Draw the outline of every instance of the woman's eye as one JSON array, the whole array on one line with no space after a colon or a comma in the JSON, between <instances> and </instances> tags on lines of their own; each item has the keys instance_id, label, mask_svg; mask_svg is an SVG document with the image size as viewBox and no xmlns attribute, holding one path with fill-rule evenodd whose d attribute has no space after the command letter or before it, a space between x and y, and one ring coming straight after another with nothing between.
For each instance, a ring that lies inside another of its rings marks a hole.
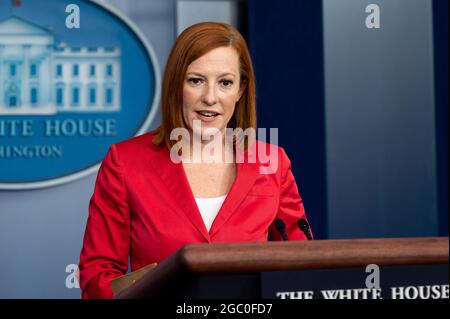
<instances>
[{"instance_id":1,"label":"woman's eye","mask_svg":"<svg viewBox=\"0 0 450 319\"><path fill-rule=\"evenodd\" d=\"M202 79L198 78L190 78L189 77L188 82L193 84L196 85L201 83L202 81Z\"/></svg>"},{"instance_id":2,"label":"woman's eye","mask_svg":"<svg viewBox=\"0 0 450 319\"><path fill-rule=\"evenodd\" d=\"M222 86L227 87L231 86L233 83L233 81L229 80L221 80L220 82Z\"/></svg>"}]
</instances>

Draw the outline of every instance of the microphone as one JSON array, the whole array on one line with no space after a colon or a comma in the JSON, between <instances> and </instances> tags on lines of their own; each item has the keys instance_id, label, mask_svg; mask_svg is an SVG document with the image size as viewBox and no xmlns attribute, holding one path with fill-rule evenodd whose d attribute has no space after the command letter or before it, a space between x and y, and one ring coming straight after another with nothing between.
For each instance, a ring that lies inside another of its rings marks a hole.
<instances>
[{"instance_id":1,"label":"microphone","mask_svg":"<svg viewBox=\"0 0 450 319\"><path fill-rule=\"evenodd\" d=\"M288 239L288 237L286 233L286 228L285 224L282 219L278 218L275 221L275 226L278 231L281 235L284 241L287 241Z\"/></svg>"},{"instance_id":2,"label":"microphone","mask_svg":"<svg viewBox=\"0 0 450 319\"><path fill-rule=\"evenodd\" d=\"M308 222L304 219L302 218L298 220L298 225L301 230L306 236L308 240L312 240L312 237L309 228L310 228Z\"/></svg>"}]
</instances>

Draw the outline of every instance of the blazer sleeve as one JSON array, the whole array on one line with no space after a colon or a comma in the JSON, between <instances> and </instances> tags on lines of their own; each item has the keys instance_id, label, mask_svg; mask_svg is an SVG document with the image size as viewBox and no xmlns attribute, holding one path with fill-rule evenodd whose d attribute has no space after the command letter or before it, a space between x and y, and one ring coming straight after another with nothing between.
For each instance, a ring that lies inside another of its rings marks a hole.
<instances>
[{"instance_id":1,"label":"blazer sleeve","mask_svg":"<svg viewBox=\"0 0 450 319\"><path fill-rule=\"evenodd\" d=\"M302 232L298 226L298 220L302 218L307 219L302 199L299 194L298 188L295 179L291 170L291 163L283 148L279 147L280 157L280 189L279 206L276 218L280 218L286 224L286 232L289 240L305 240L307 239L306 235ZM273 222L269 229L272 240L283 240L275 225ZM311 235L312 237L312 232L310 229Z\"/></svg>"},{"instance_id":2,"label":"blazer sleeve","mask_svg":"<svg viewBox=\"0 0 450 319\"><path fill-rule=\"evenodd\" d=\"M80 285L83 298L112 298L113 294L110 284L111 279L125 274L127 270L130 245L130 212L122 168L119 161L116 146L112 145L101 165L97 178L93 194L89 204L89 212L79 264Z\"/></svg>"}]
</instances>

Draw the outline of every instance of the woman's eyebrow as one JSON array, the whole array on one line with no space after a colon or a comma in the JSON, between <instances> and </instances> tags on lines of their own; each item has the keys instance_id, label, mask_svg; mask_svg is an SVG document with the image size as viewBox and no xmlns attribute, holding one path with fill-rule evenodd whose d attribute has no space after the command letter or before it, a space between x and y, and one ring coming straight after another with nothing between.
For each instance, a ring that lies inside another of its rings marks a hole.
<instances>
[{"instance_id":1,"label":"woman's eyebrow","mask_svg":"<svg viewBox=\"0 0 450 319\"><path fill-rule=\"evenodd\" d=\"M188 72L187 75L193 75L201 77L205 77L205 76L199 73L195 72Z\"/></svg>"},{"instance_id":2,"label":"woman's eyebrow","mask_svg":"<svg viewBox=\"0 0 450 319\"><path fill-rule=\"evenodd\" d=\"M235 74L230 72L227 72L222 74L218 77L228 76L227 75L235 76Z\"/></svg>"},{"instance_id":3,"label":"woman's eyebrow","mask_svg":"<svg viewBox=\"0 0 450 319\"><path fill-rule=\"evenodd\" d=\"M206 76L202 74L195 72L188 72L187 75L193 75L201 77L206 78ZM230 75L234 77L235 75L236 74L229 72L225 72L227 73L223 73L218 76L221 77L225 76Z\"/></svg>"}]
</instances>

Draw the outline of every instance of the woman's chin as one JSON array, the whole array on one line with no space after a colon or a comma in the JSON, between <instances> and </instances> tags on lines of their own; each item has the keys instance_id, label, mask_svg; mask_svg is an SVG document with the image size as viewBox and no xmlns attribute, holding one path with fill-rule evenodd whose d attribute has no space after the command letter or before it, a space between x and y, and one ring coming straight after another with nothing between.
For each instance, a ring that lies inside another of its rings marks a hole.
<instances>
[{"instance_id":1,"label":"woman's chin","mask_svg":"<svg viewBox=\"0 0 450 319\"><path fill-rule=\"evenodd\" d=\"M211 136L213 136L217 135L221 133L221 129L219 127L213 126L206 126L208 127L202 126L201 130L198 130L194 129L193 131L193 135L198 138L206 139L210 139Z\"/></svg>"}]
</instances>

